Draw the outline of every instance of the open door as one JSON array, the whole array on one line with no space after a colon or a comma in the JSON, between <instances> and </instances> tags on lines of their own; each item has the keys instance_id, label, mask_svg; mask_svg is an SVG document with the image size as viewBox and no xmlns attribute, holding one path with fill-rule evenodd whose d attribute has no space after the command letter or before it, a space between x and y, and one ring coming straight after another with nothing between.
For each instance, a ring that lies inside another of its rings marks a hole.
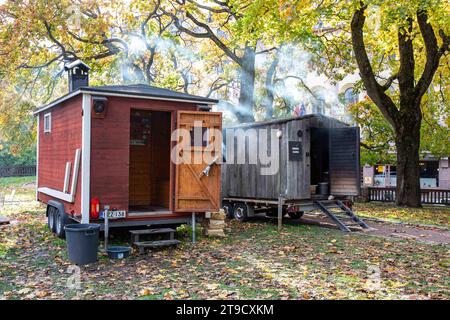
<instances>
[{"instance_id":1,"label":"open door","mask_svg":"<svg viewBox=\"0 0 450 320\"><path fill-rule=\"evenodd\" d=\"M192 161L182 161L176 165L175 174L175 199L174 210L180 212L197 212L218 211L220 204L221 151L220 147L222 142L221 137L214 135L213 129L221 131L222 125L222 117L221 113L196 111L177 111L177 129L185 129L188 134L182 138L187 139L186 144L189 147L182 152L188 152ZM195 132L200 132L205 139L203 140L194 139ZM218 141L219 148L211 148L211 142Z\"/></svg>"},{"instance_id":2,"label":"open door","mask_svg":"<svg viewBox=\"0 0 450 320\"><path fill-rule=\"evenodd\" d=\"M329 165L330 193L333 195L359 195L360 191L360 183L359 142L360 140L358 127L348 127L344 128L330 128L329 141Z\"/></svg>"},{"instance_id":3,"label":"open door","mask_svg":"<svg viewBox=\"0 0 450 320\"><path fill-rule=\"evenodd\" d=\"M160 214L170 214L170 173L171 113L149 110L131 109L130 118L129 173L129 217L142 217L147 215Z\"/></svg>"}]
</instances>

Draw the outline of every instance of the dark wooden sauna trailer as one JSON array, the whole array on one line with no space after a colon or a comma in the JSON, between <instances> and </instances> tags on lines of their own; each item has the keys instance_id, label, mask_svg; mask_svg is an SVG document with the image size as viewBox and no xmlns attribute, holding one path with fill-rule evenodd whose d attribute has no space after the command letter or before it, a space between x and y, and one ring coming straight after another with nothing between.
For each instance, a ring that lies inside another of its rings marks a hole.
<instances>
[{"instance_id":1,"label":"dark wooden sauna trailer","mask_svg":"<svg viewBox=\"0 0 450 320\"><path fill-rule=\"evenodd\" d=\"M350 126L336 119L317 114L298 117L244 124L224 129L224 143L226 148L234 147L234 159L225 159L222 169L222 204L228 215L240 220L245 220L249 217L262 212L271 217L278 217L280 225L282 216L287 214L292 218L300 218L304 212L319 209L329 216L343 231L349 231L347 220L362 227L367 227L350 209L352 199L360 193L359 136L359 128ZM258 129L276 130L279 150L279 171L273 175L262 175L260 170L264 167L259 160L256 164L236 164L237 154L255 154L261 139L268 139L266 144L270 150L271 140L270 135L259 133ZM238 136L246 135L245 144L238 144ZM230 143L229 138L234 139L234 143Z\"/></svg>"}]
</instances>

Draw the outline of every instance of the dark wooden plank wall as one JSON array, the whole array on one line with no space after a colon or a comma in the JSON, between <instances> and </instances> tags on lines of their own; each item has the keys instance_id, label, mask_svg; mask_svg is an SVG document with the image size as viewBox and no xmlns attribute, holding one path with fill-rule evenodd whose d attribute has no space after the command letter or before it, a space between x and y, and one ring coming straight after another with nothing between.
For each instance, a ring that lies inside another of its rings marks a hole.
<instances>
[{"instance_id":1,"label":"dark wooden plank wall","mask_svg":"<svg viewBox=\"0 0 450 320\"><path fill-rule=\"evenodd\" d=\"M229 128L228 130L234 131L234 150L235 160L227 159L229 162L234 160L234 164L229 163L224 165L224 172L222 176L223 181L222 186L224 195L234 197L257 198L270 199L278 197L282 181L281 176L285 176L286 167L280 165L284 157L281 151L278 167L280 168L280 173L276 175L260 175L262 164L249 164L249 154L257 154L257 143L251 143L247 137L245 144L245 148L238 149L238 136L241 136L239 129ZM271 144L270 135L270 130L283 130L283 125L277 123L253 128L241 128L245 131L250 130L254 130L257 138L267 140L268 153L273 152L270 149ZM246 164L236 164L238 154L246 154ZM257 130L263 128L267 130L266 134ZM228 147L232 144L227 141Z\"/></svg>"},{"instance_id":2,"label":"dark wooden plank wall","mask_svg":"<svg viewBox=\"0 0 450 320\"><path fill-rule=\"evenodd\" d=\"M330 133L330 182L331 186L330 193L334 195L358 195L360 190L359 144L359 130L355 127L351 127L347 128L334 128Z\"/></svg>"},{"instance_id":3,"label":"dark wooden plank wall","mask_svg":"<svg viewBox=\"0 0 450 320\"><path fill-rule=\"evenodd\" d=\"M261 175L261 169L268 166L262 165L258 160L258 164L225 164L222 177L223 181L222 187L224 196L248 198L269 199L276 199L282 194L286 197L292 199L300 199L309 197L309 173L307 166L309 167L309 160L306 155L309 150L309 136L306 130L309 126L310 118L306 118L293 121L260 124L250 128L244 127L243 130L254 129L258 135L258 139L267 139L268 154L271 154L271 138L270 134L271 130L281 130L282 135L279 141L279 156L278 173L274 175ZM288 161L288 144L289 140L299 141L300 139L297 134L298 130L302 130L304 134L301 139L303 145L302 150L302 161ZM235 136L235 160L238 153L257 153L256 144L250 145L247 139L245 149L238 150L237 141ZM267 129L266 134L262 133L257 129ZM240 128L228 128L235 131Z\"/></svg>"},{"instance_id":4,"label":"dark wooden plank wall","mask_svg":"<svg viewBox=\"0 0 450 320\"><path fill-rule=\"evenodd\" d=\"M311 118L307 118L300 121L290 121L286 123L286 136L283 140L283 145L285 149L283 152L285 158L284 158L282 163L286 163L286 189L285 194L288 199L306 199L310 197L310 157L307 155L310 150L310 137L309 130L311 123ZM290 161L288 157L289 153L288 146L289 141L300 141L302 145L302 154L301 161ZM302 131L302 137L298 136L298 131Z\"/></svg>"},{"instance_id":5,"label":"dark wooden plank wall","mask_svg":"<svg viewBox=\"0 0 450 320\"><path fill-rule=\"evenodd\" d=\"M318 115L292 120L281 122L268 122L249 126L245 126L241 129L246 129L251 128L256 129L261 128L282 130L282 136L280 140L279 148L280 152L279 157L280 164L278 174L265 176L260 174L261 165L245 164L224 164L223 168L222 183L222 192L223 196L230 197L268 199L275 200L281 194L288 199L306 199L310 198L310 180L311 160L309 155L310 151L310 128L314 127L319 128L336 128L347 127L346 124L334 119ZM302 141L302 161L289 161L288 148L289 141ZM238 150L235 140L235 157L238 152L244 152L244 150ZM302 137L297 136L300 129L303 132ZM235 130L240 127L226 129L229 130ZM247 141L246 150L249 148ZM270 147L270 139L267 146Z\"/></svg>"},{"instance_id":6,"label":"dark wooden plank wall","mask_svg":"<svg viewBox=\"0 0 450 320\"><path fill-rule=\"evenodd\" d=\"M340 133L338 131L330 131L330 145L334 144L337 148L330 148L330 193L336 195L355 195L359 194L360 181L359 180L359 142L353 136L349 137L347 132ZM311 127L322 128L327 128L331 129L336 128L351 128L344 123L332 118L324 117L311 117ZM357 151L357 157L351 156ZM333 170L333 165L336 168Z\"/></svg>"}]
</instances>

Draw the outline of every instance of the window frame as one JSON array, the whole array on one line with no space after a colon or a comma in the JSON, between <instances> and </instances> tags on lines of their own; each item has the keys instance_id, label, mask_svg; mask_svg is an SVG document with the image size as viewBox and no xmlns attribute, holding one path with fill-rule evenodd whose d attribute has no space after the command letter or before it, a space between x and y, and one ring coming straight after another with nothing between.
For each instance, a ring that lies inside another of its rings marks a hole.
<instances>
[{"instance_id":1,"label":"window frame","mask_svg":"<svg viewBox=\"0 0 450 320\"><path fill-rule=\"evenodd\" d=\"M43 132L46 133L51 133L51 112L47 112L49 113L45 113L43 117ZM48 119L48 128L46 125L46 119Z\"/></svg>"}]
</instances>

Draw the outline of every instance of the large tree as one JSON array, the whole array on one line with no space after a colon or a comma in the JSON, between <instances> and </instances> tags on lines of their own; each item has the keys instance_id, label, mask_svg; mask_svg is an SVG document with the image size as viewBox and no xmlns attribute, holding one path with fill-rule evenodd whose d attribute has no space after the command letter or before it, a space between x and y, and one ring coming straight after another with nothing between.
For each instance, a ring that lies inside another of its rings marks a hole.
<instances>
[{"instance_id":1,"label":"large tree","mask_svg":"<svg viewBox=\"0 0 450 320\"><path fill-rule=\"evenodd\" d=\"M283 36L285 41L295 41L304 33L304 29L311 29L315 36L314 41L303 41L304 48L311 52L316 68L339 81L348 73L358 72L368 96L377 107L394 132L397 158L397 205L420 206L419 153L421 137L421 126L423 119L423 97L428 95L430 90L448 91L448 87L442 80L441 74L448 68L448 61L450 17L448 2L437 0L358 0L349 1L317 0L278 1L278 5L272 0L260 0L260 9L255 15L258 19L246 21L252 29L262 21L271 20L271 28L265 31ZM272 10L268 10L268 4L274 5Z\"/></svg>"},{"instance_id":2,"label":"large tree","mask_svg":"<svg viewBox=\"0 0 450 320\"><path fill-rule=\"evenodd\" d=\"M360 75L365 87L367 94L380 110L386 119L393 126L395 133L395 141L397 157L397 186L396 201L398 205L404 205L416 207L421 205L420 190L419 154L421 126L423 117L421 108L422 98L429 88L443 56L449 49L450 38L442 28L438 30L441 39L439 44L434 27L430 22L430 14L434 14L427 7L422 5L407 11L403 20L391 27L396 29L398 40L398 53L399 59L398 68L388 77L384 83L379 83L373 70L364 39L364 27L366 19L368 4L360 2L355 9L351 23L351 34L353 50L358 66ZM425 63L420 76L416 77L417 72L415 62L415 54L421 54L413 48L422 46L417 39L419 31L424 45ZM394 80L398 80L399 99L395 102L386 92L391 86Z\"/></svg>"}]
</instances>

